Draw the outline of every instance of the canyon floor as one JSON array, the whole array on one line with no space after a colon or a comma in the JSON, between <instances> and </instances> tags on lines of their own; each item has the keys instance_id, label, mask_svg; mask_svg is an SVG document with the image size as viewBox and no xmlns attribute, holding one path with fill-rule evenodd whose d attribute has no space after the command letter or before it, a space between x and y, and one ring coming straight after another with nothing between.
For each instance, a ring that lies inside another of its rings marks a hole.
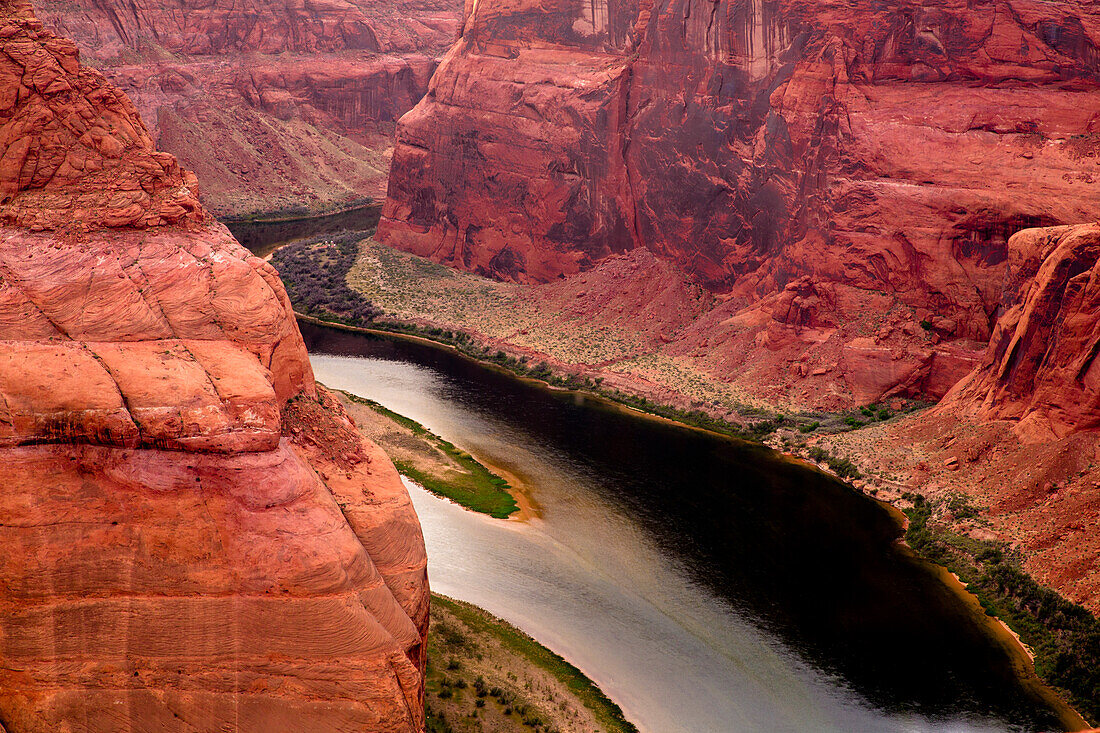
<instances>
[{"instance_id":1,"label":"canyon floor","mask_svg":"<svg viewBox=\"0 0 1100 733\"><path fill-rule=\"evenodd\" d=\"M615 706L577 669L516 628L476 606L438 595L433 596L429 637L426 703L429 733L463 732L506 733L616 733L636 730Z\"/></svg>"},{"instance_id":2,"label":"canyon floor","mask_svg":"<svg viewBox=\"0 0 1100 733\"><path fill-rule=\"evenodd\" d=\"M584 274L550 284L533 286L498 281L457 270L367 239L361 243L361 255L346 277L349 285L392 316L416 324L462 330L517 357L584 374L611 388L618 387L678 406L704 407L721 415L741 414L746 409L774 406L731 384L711 377L687 357L669 354L661 348L714 303L710 295L681 281L669 287L661 281L665 266L645 250L609 259L600 273ZM619 287L623 280L633 280L635 288L625 291Z\"/></svg>"},{"instance_id":3,"label":"canyon floor","mask_svg":"<svg viewBox=\"0 0 1100 733\"><path fill-rule=\"evenodd\" d=\"M940 517L951 528L975 538L1002 541L1022 555L1024 568L1038 580L1096 613L1100 612L1100 538L1085 518L1100 513L1100 440L1086 432L1055 441L1027 442L1013 432L1011 421L966 422L914 408L907 400L893 399L876 406L872 416L857 410L815 411L786 399L768 399L759 391L751 393L706 371L700 358L669 353L665 345L716 305L710 295L681 281L670 287L661 263L646 251L609 257L593 271L543 285L504 283L464 272L364 239L357 259L346 277L349 285L394 318L426 327L453 329L471 334L478 342L532 364L545 361L552 369L582 375L610 388L683 409L698 409L732 422L797 414L803 429L818 421L822 427L808 433L782 427L767 439L776 448L804 456L815 445L855 464L863 476L854 484L877 497L906 507L902 494L911 491L936 500L964 494L979 509L977 518Z\"/></svg>"}]
</instances>

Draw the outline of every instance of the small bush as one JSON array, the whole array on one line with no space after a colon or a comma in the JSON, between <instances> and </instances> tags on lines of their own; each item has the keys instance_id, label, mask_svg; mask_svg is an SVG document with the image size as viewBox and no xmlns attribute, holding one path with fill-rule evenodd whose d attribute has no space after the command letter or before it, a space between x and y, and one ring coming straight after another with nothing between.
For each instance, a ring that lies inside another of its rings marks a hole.
<instances>
[{"instance_id":1,"label":"small bush","mask_svg":"<svg viewBox=\"0 0 1100 733\"><path fill-rule=\"evenodd\" d=\"M947 500L946 505L949 512L957 519L966 519L978 517L978 509L971 504L969 497L959 493L953 493Z\"/></svg>"},{"instance_id":2,"label":"small bush","mask_svg":"<svg viewBox=\"0 0 1100 733\"><path fill-rule=\"evenodd\" d=\"M358 243L365 233L345 232L334 236L316 238L282 247L272 256L272 263L278 271L295 309L306 314L351 325L366 325L374 321L383 311L347 285L346 276L358 255Z\"/></svg>"}]
</instances>

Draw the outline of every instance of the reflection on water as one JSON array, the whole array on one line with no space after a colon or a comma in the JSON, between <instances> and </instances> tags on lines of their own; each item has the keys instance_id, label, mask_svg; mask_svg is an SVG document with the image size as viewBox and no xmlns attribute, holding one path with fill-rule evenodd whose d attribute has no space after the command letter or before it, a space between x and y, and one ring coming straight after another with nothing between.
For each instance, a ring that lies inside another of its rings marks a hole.
<instances>
[{"instance_id":1,"label":"reflection on water","mask_svg":"<svg viewBox=\"0 0 1100 733\"><path fill-rule=\"evenodd\" d=\"M326 384L376 400L521 479L543 512L528 522L491 520L411 487L428 546L430 580L434 590L479 604L522 628L587 672L642 729L655 732L1039 730L1057 728L1057 720L1030 688L1016 680L1003 642L981 632L969 610L923 567L895 548L896 528L882 507L821 474L757 448L635 416L572 395L536 388L436 348L302 326L317 377Z\"/></svg>"}]
</instances>

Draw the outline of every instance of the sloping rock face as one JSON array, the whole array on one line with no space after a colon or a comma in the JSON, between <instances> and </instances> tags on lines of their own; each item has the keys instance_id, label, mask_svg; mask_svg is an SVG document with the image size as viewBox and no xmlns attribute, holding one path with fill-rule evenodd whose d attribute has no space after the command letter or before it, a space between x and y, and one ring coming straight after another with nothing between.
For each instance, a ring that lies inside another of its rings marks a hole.
<instances>
[{"instance_id":1,"label":"sloping rock face","mask_svg":"<svg viewBox=\"0 0 1100 733\"><path fill-rule=\"evenodd\" d=\"M395 470L378 448L362 441L333 399L318 391L286 295L274 269L249 254L196 204L193 177L166 154L157 153L133 107L96 72L80 65L75 46L43 29L24 0L1 0L0 7L0 192L0 473L4 478L0 509L0 725L10 733L35 731L288 730L422 730L423 669L428 597L423 540L416 517Z\"/></svg>"},{"instance_id":2,"label":"sloping rock face","mask_svg":"<svg viewBox=\"0 0 1100 733\"><path fill-rule=\"evenodd\" d=\"M400 124L380 241L497 278L542 282L586 269L607 254L645 245L727 299L722 321L747 307L767 311L766 323L748 313L723 350L728 355L755 343L766 327L791 333L791 348L774 358L786 368L810 352L820 333L803 339L797 329L836 323L833 354L813 358L833 363L850 351L853 370L835 362L827 391L856 392L861 400L895 392L938 396L972 364L997 319L1010 235L1023 227L1095 220L1100 212L1094 179L1100 172L1099 9L1091 3L1019 0L972 3L858 2L630 2L533 4L522 0L488 0L470 5L461 39L437 70L427 96ZM856 307L830 314L830 299L818 297L817 325L791 323L760 299L790 300L809 290L826 294L843 290L851 303L876 304L867 321ZM884 363L889 379L860 378L868 359Z\"/></svg>"},{"instance_id":3,"label":"sloping rock face","mask_svg":"<svg viewBox=\"0 0 1100 733\"><path fill-rule=\"evenodd\" d=\"M458 0L406 0L397 4L363 0L249 2L174 0L167 2L64 1L43 0L36 5L46 27L73 39L84 54L134 101L161 149L173 153L203 181L204 203L218 216L295 207L317 208L367 196L383 197L395 121L422 97L437 60L455 38L462 10Z\"/></svg>"},{"instance_id":4,"label":"sloping rock face","mask_svg":"<svg viewBox=\"0 0 1100 733\"><path fill-rule=\"evenodd\" d=\"M1100 363L1095 359L1100 351L1100 224L1024 230L1010 239L1009 272L1001 306L1003 310L980 368L957 385L938 408L943 413L960 411L984 420L1007 419L1017 421L1015 431L1026 440L1060 439L1073 432L1100 428Z\"/></svg>"},{"instance_id":5,"label":"sloping rock face","mask_svg":"<svg viewBox=\"0 0 1100 733\"><path fill-rule=\"evenodd\" d=\"M0 64L0 202L0 222L40 229L69 224L117 226L201 222L204 218L195 195L196 177L180 168L172 156L158 152L128 98L108 85L99 74L80 65L76 48L63 40L35 33L7 19L3 39L4 57Z\"/></svg>"}]
</instances>

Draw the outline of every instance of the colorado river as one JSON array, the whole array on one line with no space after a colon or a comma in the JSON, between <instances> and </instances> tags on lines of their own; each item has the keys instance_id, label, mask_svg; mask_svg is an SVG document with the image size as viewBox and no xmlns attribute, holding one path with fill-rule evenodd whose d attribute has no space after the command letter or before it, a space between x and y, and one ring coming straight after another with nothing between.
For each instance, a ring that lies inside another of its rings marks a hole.
<instances>
[{"instance_id":1,"label":"colorado river","mask_svg":"<svg viewBox=\"0 0 1100 733\"><path fill-rule=\"evenodd\" d=\"M933 574L896 545L898 529L884 508L824 474L760 448L634 415L590 399L533 386L434 347L302 326L318 381L369 398L414 420L523 482L540 513L529 521L498 521L468 511L413 486L411 492L425 533L432 590L475 603L515 624L587 672L642 730L657 733L816 731L996 731L1056 729L1059 720L1035 686L1014 671L1020 656Z\"/></svg>"}]
</instances>

